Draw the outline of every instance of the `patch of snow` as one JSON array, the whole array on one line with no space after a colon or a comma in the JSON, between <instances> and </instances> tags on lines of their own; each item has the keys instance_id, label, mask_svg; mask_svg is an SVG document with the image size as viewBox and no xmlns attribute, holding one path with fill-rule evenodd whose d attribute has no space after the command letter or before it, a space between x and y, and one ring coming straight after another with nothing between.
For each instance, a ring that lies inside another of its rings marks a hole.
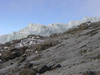
<instances>
[{"instance_id":1,"label":"patch of snow","mask_svg":"<svg viewBox=\"0 0 100 75\"><path fill-rule=\"evenodd\" d=\"M6 47L5 45L4 49L8 49L7 45Z\"/></svg>"},{"instance_id":2,"label":"patch of snow","mask_svg":"<svg viewBox=\"0 0 100 75\"><path fill-rule=\"evenodd\" d=\"M15 52L12 52L13 55Z\"/></svg>"},{"instance_id":3,"label":"patch of snow","mask_svg":"<svg viewBox=\"0 0 100 75\"><path fill-rule=\"evenodd\" d=\"M39 51L35 51L36 55L38 52Z\"/></svg>"},{"instance_id":4,"label":"patch of snow","mask_svg":"<svg viewBox=\"0 0 100 75\"><path fill-rule=\"evenodd\" d=\"M2 60L0 60L0 62L1 64Z\"/></svg>"}]
</instances>

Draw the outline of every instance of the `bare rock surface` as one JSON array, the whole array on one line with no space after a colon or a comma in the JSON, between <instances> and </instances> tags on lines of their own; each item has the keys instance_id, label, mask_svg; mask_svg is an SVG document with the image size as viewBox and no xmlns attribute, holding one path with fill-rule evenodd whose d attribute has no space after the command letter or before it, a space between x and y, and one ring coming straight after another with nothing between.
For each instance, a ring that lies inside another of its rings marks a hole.
<instances>
[{"instance_id":1,"label":"bare rock surface","mask_svg":"<svg viewBox=\"0 0 100 75\"><path fill-rule=\"evenodd\" d=\"M18 40L14 40L10 42L8 42L4 44L0 44L0 75L100 75L100 22L95 22L93 23L83 23L77 27L70 29L67 31L63 33L55 34L53 34L49 37L44 37L37 35L31 35L26 38L25 38Z\"/></svg>"}]
</instances>

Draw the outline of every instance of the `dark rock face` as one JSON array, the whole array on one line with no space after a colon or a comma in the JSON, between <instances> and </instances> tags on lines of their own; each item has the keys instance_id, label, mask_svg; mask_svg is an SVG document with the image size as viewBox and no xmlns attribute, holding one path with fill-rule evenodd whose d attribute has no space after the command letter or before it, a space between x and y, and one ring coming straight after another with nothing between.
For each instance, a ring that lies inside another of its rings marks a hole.
<instances>
[{"instance_id":1,"label":"dark rock face","mask_svg":"<svg viewBox=\"0 0 100 75\"><path fill-rule=\"evenodd\" d=\"M54 65L50 66L50 70L56 69L57 68L61 68L61 65L59 64Z\"/></svg>"},{"instance_id":2,"label":"dark rock face","mask_svg":"<svg viewBox=\"0 0 100 75\"><path fill-rule=\"evenodd\" d=\"M1 52L1 60L3 61L7 61L13 59L17 56L17 53L13 53L10 51L5 51Z\"/></svg>"},{"instance_id":3,"label":"dark rock face","mask_svg":"<svg viewBox=\"0 0 100 75\"><path fill-rule=\"evenodd\" d=\"M26 47L19 47L21 48L17 48L18 56L20 56L26 52L24 51L28 48Z\"/></svg>"},{"instance_id":4,"label":"dark rock face","mask_svg":"<svg viewBox=\"0 0 100 75\"><path fill-rule=\"evenodd\" d=\"M20 71L18 75L36 75L36 71L35 71L32 69L22 69L24 70Z\"/></svg>"},{"instance_id":5,"label":"dark rock face","mask_svg":"<svg viewBox=\"0 0 100 75\"><path fill-rule=\"evenodd\" d=\"M3 45L5 46L10 46L11 45L10 42L8 42Z\"/></svg>"},{"instance_id":6,"label":"dark rock face","mask_svg":"<svg viewBox=\"0 0 100 75\"><path fill-rule=\"evenodd\" d=\"M45 66L42 66L38 72L41 74L45 72L50 70L50 69L47 65L43 65Z\"/></svg>"},{"instance_id":7,"label":"dark rock face","mask_svg":"<svg viewBox=\"0 0 100 75\"><path fill-rule=\"evenodd\" d=\"M29 68L33 66L34 65L29 62L26 62L25 64L25 68Z\"/></svg>"},{"instance_id":8,"label":"dark rock face","mask_svg":"<svg viewBox=\"0 0 100 75\"><path fill-rule=\"evenodd\" d=\"M51 65L47 66L49 65L40 65L36 67L38 68L34 68L37 72L41 74L47 71L49 71L59 68L61 68L61 65L59 64L55 64Z\"/></svg>"},{"instance_id":9,"label":"dark rock face","mask_svg":"<svg viewBox=\"0 0 100 75\"><path fill-rule=\"evenodd\" d=\"M21 42L21 40L14 40L10 43L15 44Z\"/></svg>"},{"instance_id":10,"label":"dark rock face","mask_svg":"<svg viewBox=\"0 0 100 75\"><path fill-rule=\"evenodd\" d=\"M26 60L26 55L22 55L19 59L18 63L21 63Z\"/></svg>"},{"instance_id":11,"label":"dark rock face","mask_svg":"<svg viewBox=\"0 0 100 75\"><path fill-rule=\"evenodd\" d=\"M44 50L57 45L58 43L59 45L59 41L47 41L41 44L37 44L33 46L33 50L37 51L36 50L42 51L40 50Z\"/></svg>"},{"instance_id":12,"label":"dark rock face","mask_svg":"<svg viewBox=\"0 0 100 75\"><path fill-rule=\"evenodd\" d=\"M84 71L82 75L97 75L92 71L86 71L85 73Z\"/></svg>"},{"instance_id":13,"label":"dark rock face","mask_svg":"<svg viewBox=\"0 0 100 75\"><path fill-rule=\"evenodd\" d=\"M24 55L24 53L27 48L28 47L21 47L19 48L10 48L10 50L2 51L1 54L1 60L3 61L7 61L13 59L22 55L23 53Z\"/></svg>"},{"instance_id":14,"label":"dark rock face","mask_svg":"<svg viewBox=\"0 0 100 75\"><path fill-rule=\"evenodd\" d=\"M9 47L16 44L17 43L21 42L21 40L14 40L10 42L6 42L5 44L0 44L0 48L1 46L4 47L6 46Z\"/></svg>"},{"instance_id":15,"label":"dark rock face","mask_svg":"<svg viewBox=\"0 0 100 75\"><path fill-rule=\"evenodd\" d=\"M25 65L25 68L27 69L22 69L24 70L20 71L18 75L36 75L37 73L41 74L47 71L49 71L53 70L57 68L60 68L62 66L60 64L56 65L49 66L45 65L41 66L43 65L37 66L37 67L32 69L32 65L33 66L31 63L27 62Z\"/></svg>"}]
</instances>

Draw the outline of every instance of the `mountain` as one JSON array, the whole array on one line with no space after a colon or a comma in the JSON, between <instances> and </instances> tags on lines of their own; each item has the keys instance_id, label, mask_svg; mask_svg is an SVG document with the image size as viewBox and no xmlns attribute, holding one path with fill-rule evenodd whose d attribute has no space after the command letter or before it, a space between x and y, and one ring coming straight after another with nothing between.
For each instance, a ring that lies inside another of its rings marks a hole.
<instances>
[{"instance_id":1,"label":"mountain","mask_svg":"<svg viewBox=\"0 0 100 75\"><path fill-rule=\"evenodd\" d=\"M36 35L46 36L50 36L52 34L57 33L61 33L66 31L71 28L75 27L81 24L82 23L89 22L93 23L91 22L96 22L100 21L100 17L85 17L81 20L75 21L71 21L67 24L58 23L50 24L46 26L41 24L30 24L26 27L17 32L12 32L14 33L0 36L0 43L3 43L18 39L24 38L28 36L29 35L35 34Z\"/></svg>"},{"instance_id":2,"label":"mountain","mask_svg":"<svg viewBox=\"0 0 100 75\"><path fill-rule=\"evenodd\" d=\"M0 44L0 75L100 75L100 20L91 20L92 23L88 22L89 21L90 21L90 17L89 20L82 23L84 21L78 22L81 24L79 25L75 25L79 23L77 23L73 25L77 27L68 27L71 28L64 32L56 34L53 34L47 37L43 36L35 35L29 35L25 38L20 39L11 41L4 44ZM47 25L58 29L58 27L62 29L63 28L61 24L50 24L52 25ZM34 29L34 25L31 24L27 27L29 28L28 31L31 27L32 29L37 30L39 26L40 28L41 26L44 27L41 25L36 25L37 29L36 28ZM21 30L19 31L25 32L25 30L27 34L27 28L25 28ZM72 22L72 26L73 24L75 22ZM99 22L95 22L98 21L99 21ZM45 30L45 25L44 28Z\"/></svg>"}]
</instances>

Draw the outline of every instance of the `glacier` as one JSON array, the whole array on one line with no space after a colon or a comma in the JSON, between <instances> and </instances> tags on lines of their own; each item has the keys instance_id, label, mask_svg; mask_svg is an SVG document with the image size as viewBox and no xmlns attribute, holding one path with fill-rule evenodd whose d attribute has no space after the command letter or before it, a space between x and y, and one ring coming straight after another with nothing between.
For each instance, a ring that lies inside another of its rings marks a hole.
<instances>
[{"instance_id":1,"label":"glacier","mask_svg":"<svg viewBox=\"0 0 100 75\"><path fill-rule=\"evenodd\" d=\"M57 33L61 33L66 31L70 28L73 28L83 23L88 22L92 22L90 23L95 22L96 22L100 21L100 17L85 17L81 20L77 20L71 21L67 24L60 23L56 23L50 24L46 26L47 25L37 24L33 24L35 23L29 24L28 25L28 26L22 29L17 32L13 32L12 34L8 34L0 36L0 43L3 44L3 43L18 39L24 38L28 36L29 35L37 35L46 36L50 36L52 34Z\"/></svg>"}]
</instances>

